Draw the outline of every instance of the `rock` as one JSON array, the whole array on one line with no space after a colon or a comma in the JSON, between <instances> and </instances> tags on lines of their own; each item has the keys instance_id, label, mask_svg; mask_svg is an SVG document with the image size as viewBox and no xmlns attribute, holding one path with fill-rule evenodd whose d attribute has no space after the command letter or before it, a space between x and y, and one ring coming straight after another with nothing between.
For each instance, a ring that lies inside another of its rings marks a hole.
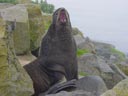
<instances>
[{"instance_id":1,"label":"rock","mask_svg":"<svg viewBox=\"0 0 128 96\"><path fill-rule=\"evenodd\" d=\"M23 22L24 23L28 21L28 14L26 9L24 5L20 4L4 9L0 9L0 12L2 16L4 19L4 20L9 21L14 21L16 19L17 22Z\"/></svg>"},{"instance_id":2,"label":"rock","mask_svg":"<svg viewBox=\"0 0 128 96\"><path fill-rule=\"evenodd\" d=\"M85 39L82 32L77 28L76 27L72 29L72 32L76 42L77 46L80 44L85 42Z\"/></svg>"},{"instance_id":3,"label":"rock","mask_svg":"<svg viewBox=\"0 0 128 96\"><path fill-rule=\"evenodd\" d=\"M101 95L102 96L128 96L128 78L124 80L123 80L120 82L115 86L114 87L114 88L108 91Z\"/></svg>"},{"instance_id":4,"label":"rock","mask_svg":"<svg viewBox=\"0 0 128 96\"><path fill-rule=\"evenodd\" d=\"M89 53L84 55L80 57L79 56L78 63L79 71L87 72L89 75L101 75L99 74L103 72L104 73L108 73L106 72L111 73L113 73L113 71L104 60L96 55L94 55Z\"/></svg>"},{"instance_id":5,"label":"rock","mask_svg":"<svg viewBox=\"0 0 128 96\"><path fill-rule=\"evenodd\" d=\"M43 17L41 13L41 10L38 5L32 4L18 4L16 5L5 9L1 9L0 11L1 15L4 19L4 20L8 21L12 21L16 20L16 29L14 33L14 44L17 56L18 55L22 55L28 53L30 51L32 51L38 48L40 45L41 40L45 32L44 27Z\"/></svg>"},{"instance_id":6,"label":"rock","mask_svg":"<svg viewBox=\"0 0 128 96\"><path fill-rule=\"evenodd\" d=\"M94 54L96 53L94 44L93 43L90 39L91 38L87 37L85 38L82 32L77 28L73 28L72 33L73 31L74 38L76 42L76 44L79 49L83 49L87 50L91 53L95 53Z\"/></svg>"},{"instance_id":7,"label":"rock","mask_svg":"<svg viewBox=\"0 0 128 96\"><path fill-rule=\"evenodd\" d=\"M78 90L82 90L93 93L97 96L98 96L105 92L106 90L107 92L107 88L104 82L101 78L102 77L96 76L87 76L85 77L84 77L80 79L76 82L77 84L77 88Z\"/></svg>"},{"instance_id":8,"label":"rock","mask_svg":"<svg viewBox=\"0 0 128 96\"><path fill-rule=\"evenodd\" d=\"M10 22L5 22L1 17L0 19L0 96L30 96L34 93L33 90L32 82L30 78L26 72L20 64L16 56L14 48L13 39L13 32L7 32L6 27L6 25L10 24Z\"/></svg>"},{"instance_id":9,"label":"rock","mask_svg":"<svg viewBox=\"0 0 128 96\"><path fill-rule=\"evenodd\" d=\"M85 38L82 36L78 34L76 35L74 35L74 36L77 46L80 46L78 45L85 42Z\"/></svg>"},{"instance_id":10,"label":"rock","mask_svg":"<svg viewBox=\"0 0 128 96\"><path fill-rule=\"evenodd\" d=\"M122 72L119 67L115 64L112 64L110 65L112 69L124 79L128 78L127 77L125 74L124 72L123 74L123 70Z\"/></svg>"},{"instance_id":11,"label":"rock","mask_svg":"<svg viewBox=\"0 0 128 96\"><path fill-rule=\"evenodd\" d=\"M110 66L107 61L104 60L104 58L98 56L93 54L86 54L78 58L78 66L80 74L81 72L88 75L96 75L101 76L101 77L105 82L107 87L110 88L111 88L120 81L125 78L126 78L119 68L114 65L110 64L112 65Z\"/></svg>"},{"instance_id":12,"label":"rock","mask_svg":"<svg viewBox=\"0 0 128 96\"><path fill-rule=\"evenodd\" d=\"M50 88L47 92L41 94L38 96L44 96L45 94L49 94L45 96L64 96L62 95L67 96L99 96L106 91L107 91L106 85L105 84L103 80L98 76L87 76L82 78L81 78L76 81L77 80L73 80L62 83L56 84ZM55 93L58 92L60 93ZM74 88L75 86L75 90Z\"/></svg>"},{"instance_id":13,"label":"rock","mask_svg":"<svg viewBox=\"0 0 128 96\"><path fill-rule=\"evenodd\" d=\"M75 27L72 29L73 35L82 35L80 36L84 37L83 34L78 28Z\"/></svg>"},{"instance_id":14,"label":"rock","mask_svg":"<svg viewBox=\"0 0 128 96\"><path fill-rule=\"evenodd\" d=\"M111 63L118 63L125 60L125 58L126 58L124 53L116 49L114 45L109 44L100 42L93 41L94 47L95 45L97 55L100 56L104 57L105 60Z\"/></svg>"},{"instance_id":15,"label":"rock","mask_svg":"<svg viewBox=\"0 0 128 96\"><path fill-rule=\"evenodd\" d=\"M27 54L23 55L21 55L17 56L18 59L21 65L23 66L30 63L30 62L35 60L37 58L30 53Z\"/></svg>"},{"instance_id":16,"label":"rock","mask_svg":"<svg viewBox=\"0 0 128 96\"><path fill-rule=\"evenodd\" d=\"M84 91L82 90L78 90L76 91L70 92L62 91L56 94L45 95L48 96L98 96L93 94L94 93ZM38 95L41 96L43 95Z\"/></svg>"},{"instance_id":17,"label":"rock","mask_svg":"<svg viewBox=\"0 0 128 96\"><path fill-rule=\"evenodd\" d=\"M87 37L85 38L82 33L81 30L80 32L78 28L73 28L72 33L73 31L74 38L76 42L77 47L80 49L86 50L90 53L96 54L95 46L94 45L92 41L91 41L89 37Z\"/></svg>"},{"instance_id":18,"label":"rock","mask_svg":"<svg viewBox=\"0 0 128 96\"><path fill-rule=\"evenodd\" d=\"M107 89L105 84L103 80L98 76L86 76L86 77L79 79L76 83L77 89L74 91L70 92L62 91L56 94L51 94L45 96L100 96L100 94L104 93ZM40 95L38 96L42 96L44 95Z\"/></svg>"},{"instance_id":19,"label":"rock","mask_svg":"<svg viewBox=\"0 0 128 96\"><path fill-rule=\"evenodd\" d=\"M109 89L113 88L114 84L115 85L122 80L128 77L118 68L116 64L111 64L110 66L114 72L113 74L107 73L108 74L104 74L103 73L102 78L104 78L105 83L106 81L107 86ZM107 75L107 79L106 77ZM109 78L108 79L108 77L109 77Z\"/></svg>"},{"instance_id":20,"label":"rock","mask_svg":"<svg viewBox=\"0 0 128 96\"><path fill-rule=\"evenodd\" d=\"M100 73L98 69L96 68L98 65L98 63L96 55L90 54L86 54L78 58L78 68L79 72L84 72L88 74L89 75L99 75Z\"/></svg>"},{"instance_id":21,"label":"rock","mask_svg":"<svg viewBox=\"0 0 128 96\"><path fill-rule=\"evenodd\" d=\"M94 47L95 45L97 55L99 56L103 56L106 61L110 59L110 57L112 54L110 50L111 48L115 48L113 45L105 43L93 41Z\"/></svg>"},{"instance_id":22,"label":"rock","mask_svg":"<svg viewBox=\"0 0 128 96\"><path fill-rule=\"evenodd\" d=\"M38 48L39 47L43 36L45 32L44 26L44 22L40 7L38 5L34 4L27 4L26 7L28 12L29 22L30 28L29 33L30 31L30 50L32 51Z\"/></svg>"},{"instance_id":23,"label":"rock","mask_svg":"<svg viewBox=\"0 0 128 96\"><path fill-rule=\"evenodd\" d=\"M24 54L28 52L30 48L30 41L29 26L28 17L28 13L24 5L17 5L15 6L14 6L1 10L0 11L1 14L4 19L4 20L8 21L12 21L16 20L16 29L14 31L14 35L13 40L14 38L14 44L16 52L17 55L22 54Z\"/></svg>"},{"instance_id":24,"label":"rock","mask_svg":"<svg viewBox=\"0 0 128 96\"><path fill-rule=\"evenodd\" d=\"M14 4L6 3L0 3L0 9L8 8L9 7L14 6Z\"/></svg>"},{"instance_id":25,"label":"rock","mask_svg":"<svg viewBox=\"0 0 128 96\"><path fill-rule=\"evenodd\" d=\"M128 76L128 63L124 61L125 62L122 62L116 65Z\"/></svg>"},{"instance_id":26,"label":"rock","mask_svg":"<svg viewBox=\"0 0 128 96\"><path fill-rule=\"evenodd\" d=\"M96 50L94 45L90 38L88 37L85 38L85 43L78 46L81 48L84 47L82 48L88 49L91 53L96 54Z\"/></svg>"},{"instance_id":27,"label":"rock","mask_svg":"<svg viewBox=\"0 0 128 96\"><path fill-rule=\"evenodd\" d=\"M52 15L48 14L44 14L43 12L44 24L46 32L48 30L50 25L51 25L52 19Z\"/></svg>"},{"instance_id":28,"label":"rock","mask_svg":"<svg viewBox=\"0 0 128 96\"><path fill-rule=\"evenodd\" d=\"M128 59L127 57L125 61L126 63L128 66Z\"/></svg>"},{"instance_id":29,"label":"rock","mask_svg":"<svg viewBox=\"0 0 128 96\"><path fill-rule=\"evenodd\" d=\"M78 34L76 35L74 35L75 40L78 48L81 49L87 50L89 52L95 54L96 53L94 44L92 42L88 37L84 38L82 35Z\"/></svg>"},{"instance_id":30,"label":"rock","mask_svg":"<svg viewBox=\"0 0 128 96\"><path fill-rule=\"evenodd\" d=\"M116 63L118 60L119 59L115 57L117 56L111 55L110 56L110 60L106 60L110 62L108 63Z\"/></svg>"}]
</instances>

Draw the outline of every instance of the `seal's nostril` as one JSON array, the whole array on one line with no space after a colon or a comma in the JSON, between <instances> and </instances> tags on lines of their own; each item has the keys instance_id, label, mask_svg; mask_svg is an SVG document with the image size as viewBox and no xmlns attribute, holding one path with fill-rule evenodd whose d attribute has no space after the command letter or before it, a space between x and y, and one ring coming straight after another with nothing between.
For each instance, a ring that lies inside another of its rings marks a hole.
<instances>
[{"instance_id":1,"label":"seal's nostril","mask_svg":"<svg viewBox=\"0 0 128 96\"><path fill-rule=\"evenodd\" d=\"M65 9L60 10L63 11L65 11Z\"/></svg>"}]
</instances>

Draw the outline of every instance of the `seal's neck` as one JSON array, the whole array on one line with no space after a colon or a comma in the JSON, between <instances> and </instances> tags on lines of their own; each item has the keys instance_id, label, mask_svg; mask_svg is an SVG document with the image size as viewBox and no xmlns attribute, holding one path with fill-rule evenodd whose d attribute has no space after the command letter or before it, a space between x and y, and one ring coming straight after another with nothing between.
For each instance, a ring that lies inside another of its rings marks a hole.
<instances>
[{"instance_id":1,"label":"seal's neck","mask_svg":"<svg viewBox=\"0 0 128 96\"><path fill-rule=\"evenodd\" d=\"M67 27L65 24L65 26L59 25L61 26L57 26L53 24L50 26L48 33L49 32L51 38L58 38L59 41L67 40L71 40L72 38L72 28L69 24Z\"/></svg>"},{"instance_id":2,"label":"seal's neck","mask_svg":"<svg viewBox=\"0 0 128 96\"><path fill-rule=\"evenodd\" d=\"M56 33L59 40L70 40L72 35L72 30L71 26L60 26L56 27Z\"/></svg>"},{"instance_id":3,"label":"seal's neck","mask_svg":"<svg viewBox=\"0 0 128 96\"><path fill-rule=\"evenodd\" d=\"M71 48L73 47L71 47L73 43L72 30L71 26L55 26L51 25L49 29L48 34L50 34L50 37L53 43L54 42L55 43L54 47L55 46L57 45L59 49L64 50L66 52L67 50L67 52L73 49Z\"/></svg>"}]
</instances>

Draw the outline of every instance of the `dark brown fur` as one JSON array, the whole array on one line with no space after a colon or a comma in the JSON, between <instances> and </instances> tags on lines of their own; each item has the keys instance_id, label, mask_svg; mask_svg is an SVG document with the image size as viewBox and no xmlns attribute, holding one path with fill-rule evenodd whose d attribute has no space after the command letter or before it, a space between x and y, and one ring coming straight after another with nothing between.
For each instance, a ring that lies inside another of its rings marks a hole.
<instances>
[{"instance_id":1,"label":"dark brown fur","mask_svg":"<svg viewBox=\"0 0 128 96\"><path fill-rule=\"evenodd\" d=\"M59 8L58 10L54 12L53 17L53 21L47 33L43 39L41 45L39 57L36 60L29 64L25 66L24 67L30 76L32 78L35 91L35 96L38 96L38 94L47 90L48 90L49 87L58 82L62 79L64 75L67 80L68 81L74 79L78 79L78 69L77 64L76 49L76 45L74 39L72 35L72 28L70 22L69 16L67 11L63 8ZM65 14L66 18L66 22L61 21L60 19L62 12Z\"/></svg>"}]
</instances>

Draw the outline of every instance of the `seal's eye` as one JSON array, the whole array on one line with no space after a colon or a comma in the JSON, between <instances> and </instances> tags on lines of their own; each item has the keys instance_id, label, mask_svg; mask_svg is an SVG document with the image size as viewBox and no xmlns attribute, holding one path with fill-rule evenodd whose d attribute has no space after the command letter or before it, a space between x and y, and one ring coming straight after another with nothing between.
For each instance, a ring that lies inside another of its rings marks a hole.
<instances>
[{"instance_id":1,"label":"seal's eye","mask_svg":"<svg viewBox=\"0 0 128 96\"><path fill-rule=\"evenodd\" d=\"M56 12L55 14L57 17L58 13L58 12Z\"/></svg>"}]
</instances>

